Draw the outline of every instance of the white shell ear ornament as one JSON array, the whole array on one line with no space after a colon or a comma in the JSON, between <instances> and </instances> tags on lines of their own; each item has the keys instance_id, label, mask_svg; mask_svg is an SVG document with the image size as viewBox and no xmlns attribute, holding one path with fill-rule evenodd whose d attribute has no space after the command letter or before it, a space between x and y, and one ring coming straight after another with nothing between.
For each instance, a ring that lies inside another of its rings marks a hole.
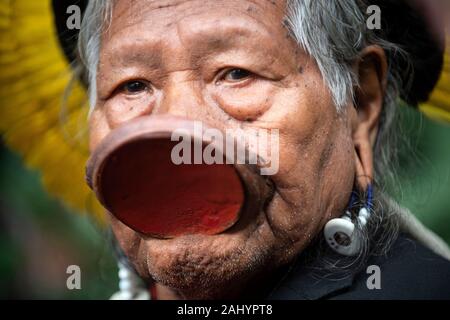
<instances>
[{"instance_id":1,"label":"white shell ear ornament","mask_svg":"<svg viewBox=\"0 0 450 320\"><path fill-rule=\"evenodd\" d=\"M363 241L355 230L355 225L352 220L350 211L347 209L346 213L341 217L332 219L325 224L324 231L324 235L327 243L333 251L339 254L347 256L354 256L359 252ZM367 189L367 198L364 206L360 209L356 218L361 226L362 228L366 225L371 213L372 203L372 187L370 184ZM353 192L348 208L351 208L355 201Z\"/></svg>"}]
</instances>

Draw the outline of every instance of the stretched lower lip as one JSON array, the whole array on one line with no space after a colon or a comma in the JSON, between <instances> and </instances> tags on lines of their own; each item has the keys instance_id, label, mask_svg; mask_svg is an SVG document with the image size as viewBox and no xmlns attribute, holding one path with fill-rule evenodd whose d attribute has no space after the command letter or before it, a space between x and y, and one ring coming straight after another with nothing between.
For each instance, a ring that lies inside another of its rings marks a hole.
<instances>
[{"instance_id":1,"label":"stretched lower lip","mask_svg":"<svg viewBox=\"0 0 450 320\"><path fill-rule=\"evenodd\" d=\"M227 164L174 164L171 158L171 152L177 143L170 140L173 130L183 128L189 132L192 127L191 121L166 116L144 117L115 130L105 138L89 159L87 167L87 181L105 208L119 220L134 230L147 236L162 238L170 238L190 234L206 234L211 235L221 233L234 226L241 216L244 207L248 210L255 210L261 203L261 189L254 179L258 180L252 170L243 165L235 166Z\"/></svg>"}]
</instances>

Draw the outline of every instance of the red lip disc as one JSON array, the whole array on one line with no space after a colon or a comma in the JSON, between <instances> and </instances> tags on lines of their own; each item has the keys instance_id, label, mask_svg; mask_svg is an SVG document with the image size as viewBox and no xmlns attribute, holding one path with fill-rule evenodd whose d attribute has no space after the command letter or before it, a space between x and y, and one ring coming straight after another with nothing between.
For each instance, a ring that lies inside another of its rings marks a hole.
<instances>
[{"instance_id":1,"label":"red lip disc","mask_svg":"<svg viewBox=\"0 0 450 320\"><path fill-rule=\"evenodd\" d=\"M143 234L163 238L169 238L189 234L216 234L224 231L232 226L238 220L241 207L244 202L244 189L239 176L233 166L222 164L188 164L174 165L171 159L171 150L178 143L166 138L155 138L151 139L142 139L125 143L111 153L105 160L99 173L98 184L103 204L112 214L129 227Z\"/></svg>"}]
</instances>

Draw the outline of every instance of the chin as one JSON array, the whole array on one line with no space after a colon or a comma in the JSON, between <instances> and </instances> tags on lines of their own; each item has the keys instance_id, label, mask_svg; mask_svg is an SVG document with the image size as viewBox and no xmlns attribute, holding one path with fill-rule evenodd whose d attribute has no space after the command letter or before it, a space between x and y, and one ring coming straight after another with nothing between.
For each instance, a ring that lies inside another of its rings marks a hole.
<instances>
[{"instance_id":1,"label":"chin","mask_svg":"<svg viewBox=\"0 0 450 320\"><path fill-rule=\"evenodd\" d=\"M157 239L143 239L141 245L145 251L147 272L155 281L193 299L218 298L224 298L232 296L237 284L242 287L263 269L267 270L267 264L271 258L270 252L274 252L269 236L271 232L268 223L259 219L245 227L236 226L233 230L217 235L187 235L165 240Z\"/></svg>"}]
</instances>

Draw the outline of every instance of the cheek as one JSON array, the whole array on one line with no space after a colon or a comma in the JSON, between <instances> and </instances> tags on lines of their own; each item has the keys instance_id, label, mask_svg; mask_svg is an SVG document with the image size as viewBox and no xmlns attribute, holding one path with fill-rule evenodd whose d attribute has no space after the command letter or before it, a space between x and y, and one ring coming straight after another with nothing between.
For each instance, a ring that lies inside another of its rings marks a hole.
<instances>
[{"instance_id":1,"label":"cheek","mask_svg":"<svg viewBox=\"0 0 450 320\"><path fill-rule=\"evenodd\" d=\"M133 253L133 251L136 251L136 247L135 243L138 238L137 234L132 230L122 223L112 215L109 215L110 225L121 249L128 255Z\"/></svg>"},{"instance_id":2,"label":"cheek","mask_svg":"<svg viewBox=\"0 0 450 320\"><path fill-rule=\"evenodd\" d=\"M96 107L93 112L89 120L89 144L91 152L94 150L103 139L111 130L110 126L104 113L101 108Z\"/></svg>"},{"instance_id":3,"label":"cheek","mask_svg":"<svg viewBox=\"0 0 450 320\"><path fill-rule=\"evenodd\" d=\"M142 239L138 234L115 218L110 215L110 224L115 238L122 252L126 255L128 259L133 265L140 275L145 277L149 277L148 272L146 258L147 256L145 246L141 246Z\"/></svg>"},{"instance_id":4,"label":"cheek","mask_svg":"<svg viewBox=\"0 0 450 320\"><path fill-rule=\"evenodd\" d=\"M133 96L128 97L119 94L115 97L111 99L101 107L105 110L106 118L111 128L115 128L128 121L136 118L141 116L150 114L154 108L157 99L156 94L144 92L144 93Z\"/></svg>"},{"instance_id":5,"label":"cheek","mask_svg":"<svg viewBox=\"0 0 450 320\"><path fill-rule=\"evenodd\" d=\"M329 219L342 215L348 203L352 189L355 174L354 165L354 159L351 152L352 148L351 141L343 129L342 133L330 134L330 140L326 142L328 146L319 146L314 153L306 147L302 149L296 149L285 156L296 161L297 165L291 166L289 170L284 170L277 178L277 189L273 200L268 208L270 224L278 238L291 242L295 252L299 252L304 248L316 237L320 236L323 227Z\"/></svg>"},{"instance_id":6,"label":"cheek","mask_svg":"<svg viewBox=\"0 0 450 320\"><path fill-rule=\"evenodd\" d=\"M321 177L321 196L324 203L328 204L322 217L327 221L331 218L342 214L348 203L355 179L355 167L354 148L353 141L351 137L351 132L346 127L336 132L329 149L327 157L320 163Z\"/></svg>"},{"instance_id":7,"label":"cheek","mask_svg":"<svg viewBox=\"0 0 450 320\"><path fill-rule=\"evenodd\" d=\"M269 217L271 224L281 238L286 238L301 245L307 243L319 232L330 215L336 215L344 209L351 191L354 177L354 164L351 133L345 121L337 113L329 93L320 85L308 82L309 89L283 98L283 108L277 108L279 114L280 140L280 169L278 174L272 177L278 190L269 208Z\"/></svg>"},{"instance_id":8,"label":"cheek","mask_svg":"<svg viewBox=\"0 0 450 320\"><path fill-rule=\"evenodd\" d=\"M273 85L263 80L253 80L252 82L242 87L237 86L220 88L214 89L212 93L212 97L216 102L227 114L240 121L252 121L257 119L267 111L273 105L273 97L276 90Z\"/></svg>"}]
</instances>

